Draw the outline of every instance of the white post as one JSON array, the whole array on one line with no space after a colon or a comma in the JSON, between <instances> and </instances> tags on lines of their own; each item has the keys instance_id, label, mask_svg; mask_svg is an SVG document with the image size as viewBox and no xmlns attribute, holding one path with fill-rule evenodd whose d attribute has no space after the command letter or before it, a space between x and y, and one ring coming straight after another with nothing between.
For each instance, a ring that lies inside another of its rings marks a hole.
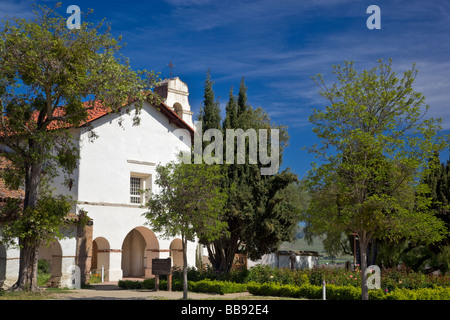
<instances>
[{"instance_id":1,"label":"white post","mask_svg":"<svg viewBox=\"0 0 450 320\"><path fill-rule=\"evenodd\" d=\"M104 265L102 265L101 272L101 281L103 284L104 280Z\"/></svg>"},{"instance_id":2,"label":"white post","mask_svg":"<svg viewBox=\"0 0 450 320\"><path fill-rule=\"evenodd\" d=\"M325 280L323 280L323 300L326 300L326 289Z\"/></svg>"}]
</instances>

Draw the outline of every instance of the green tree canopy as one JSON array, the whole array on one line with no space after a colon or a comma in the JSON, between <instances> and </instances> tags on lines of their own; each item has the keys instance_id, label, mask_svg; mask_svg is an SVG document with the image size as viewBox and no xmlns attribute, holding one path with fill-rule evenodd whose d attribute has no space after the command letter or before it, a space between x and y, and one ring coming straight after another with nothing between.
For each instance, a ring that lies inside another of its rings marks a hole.
<instances>
[{"instance_id":1,"label":"green tree canopy","mask_svg":"<svg viewBox=\"0 0 450 320\"><path fill-rule=\"evenodd\" d=\"M2 213L10 215L1 219L3 228L9 228L3 235L19 238L20 254L19 279L13 288L20 290L26 289L37 290L36 274L39 243L57 236L55 223L64 221L61 217L53 219L50 214L65 215L69 208L60 202L69 199L52 196L50 187L52 178L62 170L70 186L70 176L76 167L79 154L76 140L71 134L69 128L78 126L86 121L89 110L101 106L105 110L114 111L133 102L136 106L136 113L133 119L135 125L139 123L139 112L145 99L153 99L151 91L157 78L152 73L145 71L136 72L131 69L128 60L120 56L121 41L112 37L103 21L96 25L89 22L86 14L80 29L68 30L66 23L67 17L60 16L56 11L47 7L37 7L34 11L35 17L29 20L18 18L3 21L0 32L0 105L2 109L0 131L1 156L7 159L11 165L3 174L6 185L13 189L24 187L25 196L23 204L11 201ZM42 207L48 208L51 202L56 208L42 215ZM38 229L42 231L33 233L28 231Z\"/></svg>"},{"instance_id":2,"label":"green tree canopy","mask_svg":"<svg viewBox=\"0 0 450 320\"><path fill-rule=\"evenodd\" d=\"M224 176L221 185L228 198L225 210L221 218L227 225L228 233L213 242L200 238L202 244L206 245L210 262L217 271L226 273L230 271L233 263L234 255L239 252L245 253L252 259L260 258L264 254L274 251L284 241L289 241L293 239L300 214L299 207L293 202L289 202L292 198L288 191L293 189L287 188L297 180L297 176L288 170L278 171L272 175L261 175L261 168L265 165L260 162L254 164L249 162L249 151L245 155L244 164L238 164L236 150L231 164L222 165ZM243 77L240 83L238 97L234 96L231 89L223 127L224 137L226 139L227 130L241 129L245 132L249 130L267 130L269 137L273 129L279 130L279 161L281 162L283 151L289 139L286 127L273 124L268 115L262 108L252 108L247 99L247 89ZM245 150L249 150L250 139L246 139ZM227 140L224 139L223 146L227 148Z\"/></svg>"},{"instance_id":3,"label":"green tree canopy","mask_svg":"<svg viewBox=\"0 0 450 320\"><path fill-rule=\"evenodd\" d=\"M309 230L317 234L340 231L346 234L356 233L359 239L361 255L363 300L368 298L366 279L367 244L375 237L396 240L405 237L420 239L430 243L438 241L442 238L445 228L441 220L437 219L430 208L430 199L427 195L428 187L420 179L429 172L428 160L436 150L441 150L445 145L445 138L440 132L440 120L423 117L423 112L429 108L425 103L425 97L412 88L417 72L414 66L400 77L393 71L390 62L379 61L379 65L367 71L357 72L352 61L332 68L338 82L327 85L321 74L314 79L320 88L320 95L327 99L329 104L324 109L315 109L310 117L314 132L321 142L321 146L314 146L310 149L321 161L320 165L314 165L309 174L308 184L311 201L305 218Z\"/></svg>"},{"instance_id":4,"label":"green tree canopy","mask_svg":"<svg viewBox=\"0 0 450 320\"><path fill-rule=\"evenodd\" d=\"M170 163L163 166L159 164L156 169L157 175L155 183L159 188L158 193L153 194L147 204L148 211L145 215L154 231L161 232L163 236L172 237L181 235L183 247L183 259L184 293L183 298L187 299L187 241L194 241L196 236L211 242L217 239L225 232L226 225L221 219L227 195L220 189L220 183L223 178L220 165Z\"/></svg>"}]
</instances>

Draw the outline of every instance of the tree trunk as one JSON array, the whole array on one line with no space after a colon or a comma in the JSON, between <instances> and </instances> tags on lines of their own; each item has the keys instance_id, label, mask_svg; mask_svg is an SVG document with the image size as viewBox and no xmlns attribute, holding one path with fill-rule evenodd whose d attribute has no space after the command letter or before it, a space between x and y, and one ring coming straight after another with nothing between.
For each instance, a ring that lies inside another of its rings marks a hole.
<instances>
[{"instance_id":1,"label":"tree trunk","mask_svg":"<svg viewBox=\"0 0 450 320\"><path fill-rule=\"evenodd\" d=\"M185 236L183 235L182 235L183 255L183 299L187 299L188 297L188 288L187 269L187 240Z\"/></svg>"},{"instance_id":2,"label":"tree trunk","mask_svg":"<svg viewBox=\"0 0 450 320\"><path fill-rule=\"evenodd\" d=\"M239 239L240 235L237 226L235 221L229 221L228 223L230 232L230 236L227 238L222 238L208 245L207 246L209 260L213 267L215 271L219 273L226 274L230 272L232 267L235 255L238 249L240 240Z\"/></svg>"},{"instance_id":3,"label":"tree trunk","mask_svg":"<svg viewBox=\"0 0 450 320\"><path fill-rule=\"evenodd\" d=\"M366 232L363 231L358 233L359 238L360 252L361 264L360 262L361 272L361 288L362 300L369 300L369 296L367 282L367 251L369 240Z\"/></svg>"},{"instance_id":4,"label":"tree trunk","mask_svg":"<svg viewBox=\"0 0 450 320\"><path fill-rule=\"evenodd\" d=\"M237 250L238 244L237 242L233 243L230 241L217 241L207 246L208 253L209 259L215 271L219 273L225 274L230 272L233 264L234 256Z\"/></svg>"},{"instance_id":5,"label":"tree trunk","mask_svg":"<svg viewBox=\"0 0 450 320\"><path fill-rule=\"evenodd\" d=\"M37 284L37 267L39 251L39 239L34 238L34 236L29 236L22 238L19 237L20 255L18 281L12 286L11 290L18 291L23 291L27 290L36 291L40 290ZM24 215L27 214L26 209L36 207L38 200L38 193L42 166L43 165L35 162L26 166L25 186ZM37 144L31 140L29 142L30 149L39 150Z\"/></svg>"},{"instance_id":6,"label":"tree trunk","mask_svg":"<svg viewBox=\"0 0 450 320\"><path fill-rule=\"evenodd\" d=\"M16 283L9 289L12 291L39 291L39 287L37 283L37 273L38 263L39 247L29 244L29 238L22 238L18 240L21 247L20 251L19 272L18 279Z\"/></svg>"}]
</instances>

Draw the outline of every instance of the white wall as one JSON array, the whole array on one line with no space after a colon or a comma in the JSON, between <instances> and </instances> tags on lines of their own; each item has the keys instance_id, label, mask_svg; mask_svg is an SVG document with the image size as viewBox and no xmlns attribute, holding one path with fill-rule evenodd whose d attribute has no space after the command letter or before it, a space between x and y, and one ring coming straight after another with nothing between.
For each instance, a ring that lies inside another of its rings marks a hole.
<instances>
[{"instance_id":1,"label":"white wall","mask_svg":"<svg viewBox=\"0 0 450 320\"><path fill-rule=\"evenodd\" d=\"M155 108L146 103L140 115L141 121L140 126L132 126L132 114L120 117L115 114L105 116L93 122L94 131L99 137L93 142L89 142L86 129L82 129L81 136L81 145L78 188L78 201L84 201L129 204L129 186L130 172L155 175L155 165L130 163L137 161L158 164L164 164L171 160L176 160L176 156L181 150L189 151L191 140L188 132L176 131L177 135L173 134L174 130L179 128L172 124L169 124L169 120ZM123 118L122 127L119 126L119 118ZM179 135L184 135L181 142Z\"/></svg>"},{"instance_id":2,"label":"white wall","mask_svg":"<svg viewBox=\"0 0 450 320\"><path fill-rule=\"evenodd\" d=\"M104 237L110 245L108 279L113 282L122 278L121 262L122 258L121 250L123 242L128 233L135 228L144 226L150 229L142 215L146 210L130 203L130 173L150 175L154 182L156 164L163 164L176 159L179 151L190 151L191 138L189 132L169 123L168 119L156 108L144 102L144 107L140 115L141 121L140 126L132 126L133 111L128 115L109 114L93 122L92 127L99 137L93 142L89 142L87 128L73 129L72 134L76 137L80 136L80 156L79 165L73 176L74 184L71 191L61 185L63 177L55 178L56 194L70 194L78 202L77 209L84 209L93 220L93 239ZM62 270L61 286L71 286L71 266L75 265L76 243L73 232L72 237L59 241L62 251L61 272ZM17 279L19 250L11 249L1 251L0 282L4 282L6 286L14 283ZM160 249L164 251L159 253L159 258L168 258L171 239L164 239L156 233ZM195 266L195 243L188 243L188 265ZM122 118L122 127L118 124Z\"/></svg>"},{"instance_id":3,"label":"white wall","mask_svg":"<svg viewBox=\"0 0 450 320\"><path fill-rule=\"evenodd\" d=\"M257 260L247 260L247 267L250 268L259 264L264 265L268 265L274 268L291 268L291 263L288 255L278 255L274 253L263 255L261 259ZM301 269L310 269L318 265L318 257L314 256L306 255L296 255L295 260L294 267L296 270Z\"/></svg>"},{"instance_id":4,"label":"white wall","mask_svg":"<svg viewBox=\"0 0 450 320\"><path fill-rule=\"evenodd\" d=\"M152 183L152 192L159 192L153 183L156 177L156 165L164 164L176 159L180 151L190 151L191 138L189 132L169 123L169 119L154 107L146 103L140 115L140 125L132 127L133 110L130 115L124 114L120 116L115 114L105 116L92 123L94 132L99 136L93 143L89 141L87 129L83 128L80 134L80 161L78 181L78 207L87 211L88 216L93 219L93 239L104 237L109 243L111 251L109 259L108 281L114 281L122 278L122 245L129 232L137 227L145 227L151 230L151 226L146 225L147 221L143 215L147 210L138 205L130 203L130 174L148 176ZM158 240L160 249L159 258L166 258L169 254L164 251L169 249L172 239L163 239L159 234L155 234ZM188 265L195 265L195 244L190 242L188 250ZM151 257L151 253L147 253L147 257ZM122 120L121 126L118 124Z\"/></svg>"}]
</instances>

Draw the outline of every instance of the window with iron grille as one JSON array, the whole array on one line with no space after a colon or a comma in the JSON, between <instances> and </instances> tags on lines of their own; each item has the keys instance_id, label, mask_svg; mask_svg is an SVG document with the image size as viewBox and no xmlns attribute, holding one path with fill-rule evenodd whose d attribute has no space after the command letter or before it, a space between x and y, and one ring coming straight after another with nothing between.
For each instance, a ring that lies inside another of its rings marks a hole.
<instances>
[{"instance_id":1,"label":"window with iron grille","mask_svg":"<svg viewBox=\"0 0 450 320\"><path fill-rule=\"evenodd\" d=\"M134 204L138 204L142 203L142 196L141 192L142 188L142 178L138 177L130 177L130 202Z\"/></svg>"}]
</instances>

